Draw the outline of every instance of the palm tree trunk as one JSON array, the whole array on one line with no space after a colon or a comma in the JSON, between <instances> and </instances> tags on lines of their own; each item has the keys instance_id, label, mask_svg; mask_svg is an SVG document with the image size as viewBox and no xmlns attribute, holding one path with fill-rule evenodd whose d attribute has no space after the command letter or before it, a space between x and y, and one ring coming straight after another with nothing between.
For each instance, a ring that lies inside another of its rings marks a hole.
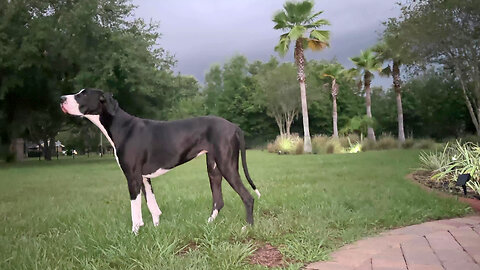
<instances>
[{"instance_id":1,"label":"palm tree trunk","mask_svg":"<svg viewBox=\"0 0 480 270\"><path fill-rule=\"evenodd\" d=\"M304 67L305 63L304 53L303 46L303 42L300 37L296 42L294 54L295 59L297 66L297 78L300 84L301 98L302 111L304 132L304 153L311 153L312 151L311 139L309 129L309 125L308 112L306 91Z\"/></svg>"},{"instance_id":2,"label":"palm tree trunk","mask_svg":"<svg viewBox=\"0 0 480 270\"><path fill-rule=\"evenodd\" d=\"M337 102L338 86L336 83L336 82L335 78L332 83L332 101L333 105L332 106L332 110L333 130L333 136L334 138L338 138L338 127L337 123L338 119L337 112Z\"/></svg>"},{"instance_id":3,"label":"palm tree trunk","mask_svg":"<svg viewBox=\"0 0 480 270\"><path fill-rule=\"evenodd\" d=\"M399 64L396 60L393 63L393 68L392 72L393 78L393 83L396 94L397 109L398 129L398 139L401 143L405 142L404 126L403 119L403 111L401 95L401 84L400 75Z\"/></svg>"},{"instance_id":4,"label":"palm tree trunk","mask_svg":"<svg viewBox=\"0 0 480 270\"><path fill-rule=\"evenodd\" d=\"M371 120L372 119L371 106L371 86L370 88L371 80L371 74L369 71L365 71L364 80L365 91L366 97L366 108L367 118L368 116ZM367 136L369 140L376 141L375 134L373 128L370 126L368 126L368 134Z\"/></svg>"}]
</instances>

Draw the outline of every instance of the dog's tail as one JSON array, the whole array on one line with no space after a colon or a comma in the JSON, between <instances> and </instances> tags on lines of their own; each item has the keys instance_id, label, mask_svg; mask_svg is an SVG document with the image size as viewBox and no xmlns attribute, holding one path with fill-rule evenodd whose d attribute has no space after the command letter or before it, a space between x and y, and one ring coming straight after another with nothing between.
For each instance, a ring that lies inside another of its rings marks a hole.
<instances>
[{"instance_id":1,"label":"dog's tail","mask_svg":"<svg viewBox=\"0 0 480 270\"><path fill-rule=\"evenodd\" d=\"M258 197L259 199L261 195L260 193L253 182L249 174L246 161L246 155L245 142L244 135L243 131L239 128L237 130L237 136L239 143L241 156L242 160L242 164L244 172L245 175L249 183L254 190Z\"/></svg>"}]
</instances>

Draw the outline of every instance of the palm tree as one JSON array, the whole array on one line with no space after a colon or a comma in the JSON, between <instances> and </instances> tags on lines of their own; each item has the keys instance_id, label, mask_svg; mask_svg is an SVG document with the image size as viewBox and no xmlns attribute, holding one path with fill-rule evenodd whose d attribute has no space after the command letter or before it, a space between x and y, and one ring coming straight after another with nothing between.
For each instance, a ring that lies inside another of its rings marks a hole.
<instances>
[{"instance_id":1,"label":"palm tree","mask_svg":"<svg viewBox=\"0 0 480 270\"><path fill-rule=\"evenodd\" d=\"M363 74L363 78L365 94L366 102L366 112L368 118L372 119L371 106L371 81L373 77L373 73L372 72L381 70L381 62L371 49L365 51L361 51L361 55L349 59L356 65L358 71ZM373 129L370 125L368 128L368 139L375 141L375 134Z\"/></svg>"},{"instance_id":2,"label":"palm tree","mask_svg":"<svg viewBox=\"0 0 480 270\"><path fill-rule=\"evenodd\" d=\"M405 142L405 138L403 120L403 111L401 93L400 67L402 63L400 54L399 50L395 50L384 41L376 45L373 50L377 53L380 61L385 62L387 61L392 63L392 66L389 65L383 69L380 75L382 75L393 78L393 84L396 95L398 127L398 139L401 143Z\"/></svg>"},{"instance_id":3,"label":"palm tree","mask_svg":"<svg viewBox=\"0 0 480 270\"><path fill-rule=\"evenodd\" d=\"M275 49L282 57L288 52L291 41L295 43L294 56L297 67L297 79L300 85L302 111L304 131L304 153L312 153L311 139L309 129L308 113L306 92L305 79L305 64L304 49L309 48L313 50L320 50L328 46L329 36L329 31L321 30L317 29L330 23L324 19L318 19L318 17L323 11L313 13L313 1L292 2L288 1L283 5L283 10L276 13L273 18L275 24L274 29L279 29L288 31L280 36L280 40ZM305 36L306 33L310 33L308 37Z\"/></svg>"},{"instance_id":4,"label":"palm tree","mask_svg":"<svg viewBox=\"0 0 480 270\"><path fill-rule=\"evenodd\" d=\"M338 64L332 64L327 67L324 71L323 76L328 77L332 80L331 83L332 107L333 135L334 138L338 138L338 129L337 102L337 98L339 90L339 85L337 80L342 77L346 80L352 79L354 75L352 70L346 70L342 65L337 63Z\"/></svg>"}]
</instances>

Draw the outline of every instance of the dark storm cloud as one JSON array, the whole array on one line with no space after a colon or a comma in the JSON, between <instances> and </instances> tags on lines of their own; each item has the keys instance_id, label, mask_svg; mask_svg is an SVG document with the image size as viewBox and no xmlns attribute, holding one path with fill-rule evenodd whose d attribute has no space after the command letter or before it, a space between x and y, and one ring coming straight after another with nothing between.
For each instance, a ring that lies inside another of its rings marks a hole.
<instances>
[{"instance_id":1,"label":"dark storm cloud","mask_svg":"<svg viewBox=\"0 0 480 270\"><path fill-rule=\"evenodd\" d=\"M160 32L162 33L161 46L173 53L178 61L176 70L184 74L194 75L198 80L203 81L205 73L212 64L225 62L229 58L236 54L244 54L250 61L257 60L268 60L271 54L277 56L273 49L277 42L281 31L273 30L273 23L271 19L274 13L282 8L284 1L272 0L255 1L251 0L185 0L179 1L137 0L133 3L138 6L134 16L160 22ZM307 53L307 59L331 59L335 57L340 62L348 67L352 66L348 58L359 54L360 50L365 49L374 44L383 28L381 23L388 18L399 15L398 0L343 0L331 1L315 1L315 10L324 10L322 17L328 19L332 25L325 28L331 31L331 47L321 52L311 52ZM376 84L389 86L389 80L376 80ZM291 60L293 55L292 49L284 60Z\"/></svg>"}]
</instances>

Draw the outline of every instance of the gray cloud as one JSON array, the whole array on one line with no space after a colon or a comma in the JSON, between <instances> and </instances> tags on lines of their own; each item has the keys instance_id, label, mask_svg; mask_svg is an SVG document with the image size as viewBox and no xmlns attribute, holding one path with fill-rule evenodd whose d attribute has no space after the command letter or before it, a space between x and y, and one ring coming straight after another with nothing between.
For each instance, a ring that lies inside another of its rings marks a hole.
<instances>
[{"instance_id":1,"label":"gray cloud","mask_svg":"<svg viewBox=\"0 0 480 270\"><path fill-rule=\"evenodd\" d=\"M160 22L160 30L162 34L161 45L175 56L178 61L176 70L183 74L190 74L195 76L198 80L203 81L205 73L212 64L224 62L235 54L244 54L250 61L257 60L268 60L271 55L277 55L273 50L282 31L273 30L273 23L271 19L274 13L282 8L284 1L274 0L264 0L260 1L248 0L184 0L180 1L166 0L133 0L134 4L138 6L134 16ZM383 28L381 23L390 17L397 16L400 12L395 0L341 0L333 1L321 0L316 2L315 10L324 10L322 16L331 22L331 26L325 28L331 31L331 47L321 52L311 52L307 53L307 59L331 59L335 57L340 62L348 67L352 66L348 58L359 54L360 50L365 49L374 44ZM373 83L377 85L390 86L390 80L377 78ZM291 50L284 60L292 61L293 55Z\"/></svg>"}]
</instances>

